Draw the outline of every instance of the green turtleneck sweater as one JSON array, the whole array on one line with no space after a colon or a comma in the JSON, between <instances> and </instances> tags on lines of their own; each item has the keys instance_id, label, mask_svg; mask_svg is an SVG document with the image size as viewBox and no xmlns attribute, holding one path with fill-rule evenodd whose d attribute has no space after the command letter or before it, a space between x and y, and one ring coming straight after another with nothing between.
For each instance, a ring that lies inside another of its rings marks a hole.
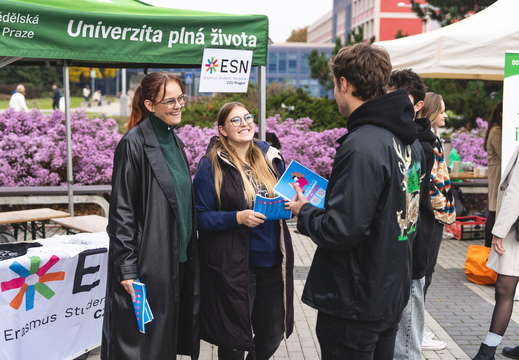
<instances>
[{"instance_id":1,"label":"green turtleneck sweater","mask_svg":"<svg viewBox=\"0 0 519 360\"><path fill-rule=\"evenodd\" d=\"M151 120L167 165L173 181L178 206L177 210L179 223L179 261L183 262L187 261L187 247L191 237L193 229L192 225L193 223L192 214L193 210L192 195L192 185L188 167L183 156L182 152L177 143L176 137L173 132L174 127L168 130L168 125L159 118L153 115L149 115Z\"/></svg>"}]
</instances>

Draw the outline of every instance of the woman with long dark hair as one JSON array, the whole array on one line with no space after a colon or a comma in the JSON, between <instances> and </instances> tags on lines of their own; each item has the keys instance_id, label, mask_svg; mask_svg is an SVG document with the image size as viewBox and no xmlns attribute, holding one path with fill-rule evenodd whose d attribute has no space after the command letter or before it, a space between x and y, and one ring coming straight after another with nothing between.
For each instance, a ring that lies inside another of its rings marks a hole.
<instances>
[{"instance_id":1,"label":"woman with long dark hair","mask_svg":"<svg viewBox=\"0 0 519 360\"><path fill-rule=\"evenodd\" d=\"M186 99L182 81L168 72L159 71L146 75L135 92L127 132L120 141L115 152L109 218L107 230L110 239L106 303L104 316L101 358L105 360L136 359L142 360L173 359L179 354L190 355L192 359L197 359L199 352L198 319L199 287L195 213L191 179L182 143L173 130L180 122ZM138 279L146 285L147 297L154 319L145 326L145 333L139 332L132 303L135 296L132 284Z\"/></svg>"},{"instance_id":2,"label":"woman with long dark hair","mask_svg":"<svg viewBox=\"0 0 519 360\"><path fill-rule=\"evenodd\" d=\"M501 179L501 159L502 137L502 102L499 102L493 110L488 126L487 132L485 137L484 148L487 152L488 164L488 215L485 228L485 246L491 247L492 239L492 235L491 231L495 222L495 218L496 212L498 187Z\"/></svg>"},{"instance_id":3,"label":"woman with long dark hair","mask_svg":"<svg viewBox=\"0 0 519 360\"><path fill-rule=\"evenodd\" d=\"M279 346L284 334L288 337L293 330L293 267L294 257L290 235L284 220L266 220L265 215L252 211L256 193L268 197L275 197L273 188L286 167L279 151L265 142L254 140L254 116L246 106L235 101L222 106L217 116L219 136L212 139L206 155L201 159L193 184L195 193L199 235L201 282L201 338L218 346L218 359L223 360L244 360L244 351L248 351L247 359L268 360Z\"/></svg>"}]
</instances>

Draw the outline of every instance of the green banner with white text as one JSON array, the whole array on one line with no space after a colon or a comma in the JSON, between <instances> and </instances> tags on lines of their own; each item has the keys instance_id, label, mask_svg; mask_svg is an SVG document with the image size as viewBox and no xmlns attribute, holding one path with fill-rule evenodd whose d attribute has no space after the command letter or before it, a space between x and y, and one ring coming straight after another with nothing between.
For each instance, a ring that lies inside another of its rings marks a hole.
<instances>
[{"instance_id":1,"label":"green banner with white text","mask_svg":"<svg viewBox=\"0 0 519 360\"><path fill-rule=\"evenodd\" d=\"M0 0L0 56L47 59L68 59L95 63L104 62L124 64L131 63L178 65L201 65L204 48L209 47L253 51L253 66L266 65L268 41L268 18L264 15L234 15L154 7L132 0L112 0L108 3L95 0L34 0L20 1Z\"/></svg>"},{"instance_id":2,"label":"green banner with white text","mask_svg":"<svg viewBox=\"0 0 519 360\"><path fill-rule=\"evenodd\" d=\"M507 51L505 54L504 79L503 98L502 140L502 154L501 158L502 164L502 170L503 172L509 159L512 155L515 149L519 144L519 51Z\"/></svg>"}]
</instances>

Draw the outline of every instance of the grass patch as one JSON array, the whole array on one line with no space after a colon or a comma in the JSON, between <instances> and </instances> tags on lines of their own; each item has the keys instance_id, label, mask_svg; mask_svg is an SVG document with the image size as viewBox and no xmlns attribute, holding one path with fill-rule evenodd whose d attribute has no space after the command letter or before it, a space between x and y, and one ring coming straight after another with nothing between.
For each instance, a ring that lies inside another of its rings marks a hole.
<instances>
[{"instance_id":1,"label":"grass patch","mask_svg":"<svg viewBox=\"0 0 519 360\"><path fill-rule=\"evenodd\" d=\"M37 99L26 99L28 106L29 110L34 108L41 109L46 109L44 110L52 109L52 98L39 98ZM81 107L81 103L85 101L83 97L71 97L71 101L70 106L72 110L78 107ZM0 99L0 109L7 109L9 106L9 99ZM105 97L103 100L112 102L116 99L113 97ZM91 112L88 110L87 108L87 112Z\"/></svg>"}]
</instances>

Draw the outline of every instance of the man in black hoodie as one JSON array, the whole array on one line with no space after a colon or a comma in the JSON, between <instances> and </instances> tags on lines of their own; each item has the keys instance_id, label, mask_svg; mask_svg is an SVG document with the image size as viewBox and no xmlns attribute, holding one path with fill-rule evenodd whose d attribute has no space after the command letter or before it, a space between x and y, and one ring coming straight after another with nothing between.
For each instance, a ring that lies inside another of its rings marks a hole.
<instances>
[{"instance_id":1,"label":"man in black hoodie","mask_svg":"<svg viewBox=\"0 0 519 360\"><path fill-rule=\"evenodd\" d=\"M408 303L402 314L396 339L394 360L420 359L422 350L440 350L446 347L445 342L432 339L431 334L424 333L425 319L424 296L423 288L428 261L429 249L431 245L431 236L435 218L429 194L430 178L431 171L434 164L434 154L433 145L436 139L434 134L431 130L431 124L428 118L415 119L417 134L425 155L426 163L424 170L425 175L421 185L420 204L419 203L420 222L417 229L417 234L412 247L413 254L411 292ZM415 114L423 107L425 96L427 90L420 76L410 69L401 69L392 72L388 87L389 92L404 88L408 93L409 99L413 103Z\"/></svg>"},{"instance_id":2,"label":"man in black hoodie","mask_svg":"<svg viewBox=\"0 0 519 360\"><path fill-rule=\"evenodd\" d=\"M308 236L318 245L306 283L302 298L303 302L318 310L316 329L321 348L322 359L392 359L400 316L409 298L411 278L411 258L412 242L416 234L420 186L425 162L423 152L417 137L413 106L405 90L399 90L386 94L391 71L389 55L384 49L364 43L342 48L330 62L335 84L334 94L341 114L349 117L347 122L348 134L338 140L339 144L327 190L324 209L312 206L297 187L297 195L287 205L298 217L297 229L303 234Z\"/></svg>"}]
</instances>

